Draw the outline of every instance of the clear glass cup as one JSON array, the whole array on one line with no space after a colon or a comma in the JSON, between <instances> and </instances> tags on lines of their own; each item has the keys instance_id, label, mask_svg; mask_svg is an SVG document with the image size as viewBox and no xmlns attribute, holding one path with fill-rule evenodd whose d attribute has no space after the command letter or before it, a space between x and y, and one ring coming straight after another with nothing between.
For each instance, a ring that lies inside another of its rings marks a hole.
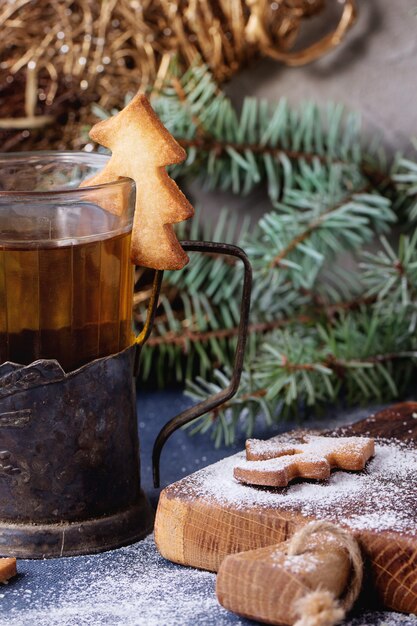
<instances>
[{"instance_id":1,"label":"clear glass cup","mask_svg":"<svg viewBox=\"0 0 417 626\"><path fill-rule=\"evenodd\" d=\"M105 155L70 152L3 153L0 157L0 363L7 361L28 364L40 358L57 359L65 371L71 371L92 360L118 352L133 343L132 307L133 293L133 266L130 260L130 243L133 218L135 189L133 181L124 179L98 186L79 188L79 184L102 168L108 159ZM101 208L100 201L106 206L110 197L119 201L119 214L115 215Z\"/></svg>"}]
</instances>

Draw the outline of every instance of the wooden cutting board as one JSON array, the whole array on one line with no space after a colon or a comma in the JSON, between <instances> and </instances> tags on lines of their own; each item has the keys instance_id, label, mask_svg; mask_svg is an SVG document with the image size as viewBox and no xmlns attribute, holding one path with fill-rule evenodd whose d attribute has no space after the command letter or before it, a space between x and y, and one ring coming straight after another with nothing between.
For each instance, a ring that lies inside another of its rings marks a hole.
<instances>
[{"instance_id":1,"label":"wooden cutting board","mask_svg":"<svg viewBox=\"0 0 417 626\"><path fill-rule=\"evenodd\" d=\"M217 572L222 559L229 554L258 548L285 541L300 526L314 519L328 519L352 530L359 541L364 554L369 578L366 584L368 598L379 605L395 610L417 614L417 402L399 404L348 427L321 433L336 436L365 435L377 438L376 454L362 473L335 471L327 482L298 482L281 489L258 488L240 484L233 477L233 466L244 457L244 452L232 456L199 471L169 486L162 491L155 520L155 538L158 549L164 557L178 563ZM281 436L286 441L303 433L314 431L294 431Z\"/></svg>"}]
</instances>

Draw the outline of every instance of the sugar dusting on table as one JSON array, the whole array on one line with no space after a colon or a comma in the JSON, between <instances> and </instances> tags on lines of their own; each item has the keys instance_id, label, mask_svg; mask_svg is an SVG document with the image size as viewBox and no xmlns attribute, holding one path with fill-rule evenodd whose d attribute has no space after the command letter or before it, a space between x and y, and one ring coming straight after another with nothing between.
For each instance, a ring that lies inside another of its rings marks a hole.
<instances>
[{"instance_id":1,"label":"sugar dusting on table","mask_svg":"<svg viewBox=\"0 0 417 626\"><path fill-rule=\"evenodd\" d=\"M342 522L348 518L351 528L366 530L389 530L415 533L417 529L416 504L417 449L404 443L380 441L376 445L374 458L368 462L365 470L358 472L335 471L328 480L319 482L303 482L292 484L284 489L263 489L239 483L233 476L233 469L244 460L244 453L238 453L196 473L180 482L181 492L188 488L191 498L196 496L209 501L229 505L238 510L254 507L284 508L298 511L305 516L317 516ZM359 498L362 506L358 513Z\"/></svg>"},{"instance_id":2,"label":"sugar dusting on table","mask_svg":"<svg viewBox=\"0 0 417 626\"><path fill-rule=\"evenodd\" d=\"M230 614L217 603L215 592L215 574L176 566L164 560L158 553L152 535L144 540L134 545L94 556L67 558L59 561L60 578L54 577L54 566L59 562L55 559L37 563L37 579L30 575L29 562L21 561L18 570L24 574L21 580L0 589L0 626L32 626L38 624L45 626L90 626L94 625L125 626L159 626L163 625L182 626L189 624L242 624L237 615L232 623L228 618ZM7 610L3 611L6 600Z\"/></svg>"},{"instance_id":3,"label":"sugar dusting on table","mask_svg":"<svg viewBox=\"0 0 417 626\"><path fill-rule=\"evenodd\" d=\"M0 626L100 626L251 626L252 622L227 611L218 604L215 594L215 574L175 565L164 560L157 552L152 535L143 541L127 547L97 555L32 562L19 561L20 578L0 589ZM417 626L417 617L389 612L367 612L342 622L346 626Z\"/></svg>"}]
</instances>

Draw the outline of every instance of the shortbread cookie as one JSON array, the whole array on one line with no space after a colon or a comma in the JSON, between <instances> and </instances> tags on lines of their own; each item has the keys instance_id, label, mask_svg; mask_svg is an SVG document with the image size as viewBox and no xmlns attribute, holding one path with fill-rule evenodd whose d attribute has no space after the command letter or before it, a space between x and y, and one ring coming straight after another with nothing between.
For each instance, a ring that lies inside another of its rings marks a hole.
<instances>
[{"instance_id":1,"label":"shortbread cookie","mask_svg":"<svg viewBox=\"0 0 417 626\"><path fill-rule=\"evenodd\" d=\"M286 487L290 481L296 478L301 478L322 480L328 478L332 469L339 469L355 471L364 469L366 463L374 454L374 439L364 437L329 437L309 435L300 443L282 443L282 439L277 438L266 441L250 439L246 442L246 460L234 468L234 477L241 482L248 484L275 487Z\"/></svg>"},{"instance_id":2,"label":"shortbread cookie","mask_svg":"<svg viewBox=\"0 0 417 626\"><path fill-rule=\"evenodd\" d=\"M134 180L136 185L136 200L131 249L132 262L138 265L155 269L181 269L188 261L188 257L180 245L173 229L173 224L189 218L194 214L194 210L174 181L170 178L165 169L167 165L181 163L186 157L186 153L162 124L144 95L138 93L125 108L116 115L95 125L90 132L90 138L112 151L111 158L101 172L83 182L82 187L104 184L126 177ZM119 213L124 199L108 191L97 195L97 203L105 209L113 213Z\"/></svg>"},{"instance_id":3,"label":"shortbread cookie","mask_svg":"<svg viewBox=\"0 0 417 626\"><path fill-rule=\"evenodd\" d=\"M0 558L0 583L7 583L10 578L14 577L17 573L16 562L16 558Z\"/></svg>"}]
</instances>

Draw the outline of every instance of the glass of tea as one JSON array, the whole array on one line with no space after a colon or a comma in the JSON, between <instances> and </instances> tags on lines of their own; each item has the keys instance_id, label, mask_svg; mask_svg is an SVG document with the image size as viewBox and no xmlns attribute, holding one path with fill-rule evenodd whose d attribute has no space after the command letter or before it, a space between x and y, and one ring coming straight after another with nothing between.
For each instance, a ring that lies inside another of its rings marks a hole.
<instances>
[{"instance_id":1,"label":"glass of tea","mask_svg":"<svg viewBox=\"0 0 417 626\"><path fill-rule=\"evenodd\" d=\"M68 152L39 152L0 155L0 363L8 361L26 365L38 359L57 359L65 371L71 371L92 360L118 352L133 343L132 308L134 268L130 260L130 241L133 218L135 189L133 181L125 179L94 187L79 188L80 183L103 168L108 158L104 155ZM119 202L119 214L115 215L101 208L100 201L116 194Z\"/></svg>"}]
</instances>

